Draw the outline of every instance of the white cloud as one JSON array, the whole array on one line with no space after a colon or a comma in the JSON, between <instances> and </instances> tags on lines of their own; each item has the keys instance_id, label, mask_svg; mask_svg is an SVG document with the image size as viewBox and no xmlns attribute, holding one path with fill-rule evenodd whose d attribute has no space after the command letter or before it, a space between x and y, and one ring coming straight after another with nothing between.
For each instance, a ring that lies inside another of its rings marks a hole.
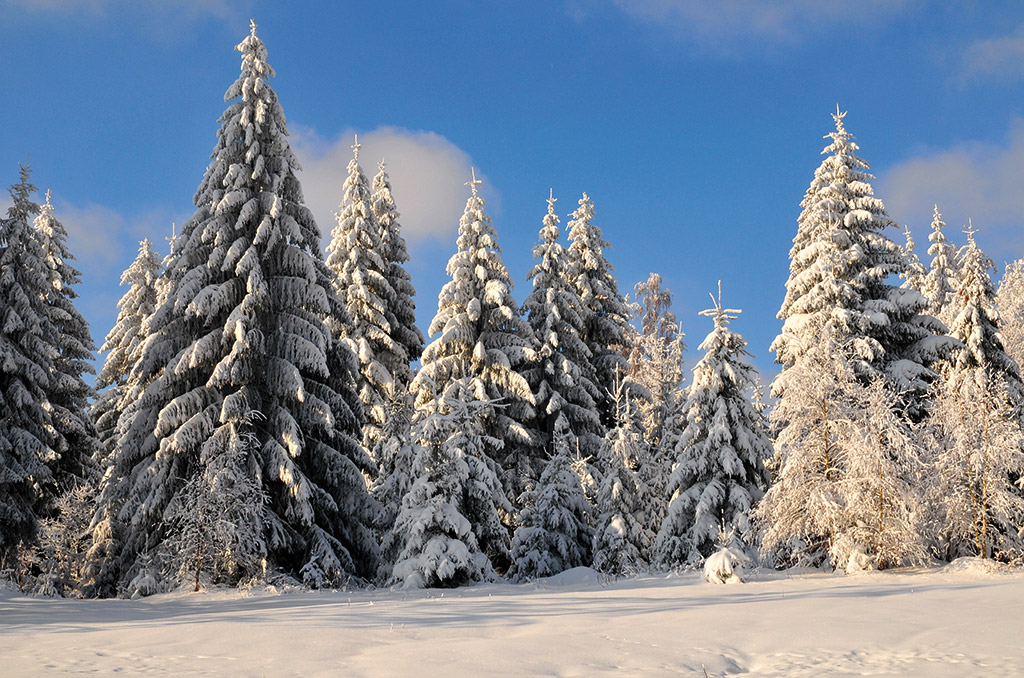
<instances>
[{"instance_id":1,"label":"white cloud","mask_svg":"<svg viewBox=\"0 0 1024 678\"><path fill-rule=\"evenodd\" d=\"M1015 80L1024 77L1024 25L1020 25L1014 33L1005 36L974 41L963 52L960 69L961 83L966 84L977 79L989 79L1002 81Z\"/></svg>"},{"instance_id":2,"label":"white cloud","mask_svg":"<svg viewBox=\"0 0 1024 678\"><path fill-rule=\"evenodd\" d=\"M54 214L68 232L68 247L79 263L79 267L86 266L97 271L107 271L116 265L123 257L124 238L122 234L127 230L127 221L124 216L105 206L92 204L81 206L76 206L57 199Z\"/></svg>"},{"instance_id":3,"label":"white cloud","mask_svg":"<svg viewBox=\"0 0 1024 678\"><path fill-rule=\"evenodd\" d=\"M773 42L794 43L811 31L817 31L831 24L862 25L885 19L889 15L900 12L910 3L899 0L863 0L853 3L842 0L781 0L769 2L765 0L611 0L617 7L634 19L664 27L695 43L721 50L728 50L749 44L750 39L766 39ZM575 5L569 10L579 15L579 6Z\"/></svg>"},{"instance_id":4,"label":"white cloud","mask_svg":"<svg viewBox=\"0 0 1024 678\"><path fill-rule=\"evenodd\" d=\"M403 234L410 243L430 239L449 241L456 230L469 193L466 183L470 178L471 161L468 154L440 135L426 131L411 131L389 126L359 134L361 167L370 180L378 172L377 163L382 159L386 161L396 203L399 211ZM335 225L334 214L342 198L342 188L347 175L347 165L352 157L353 131L344 132L335 140L327 142L310 129L294 128L291 144L303 168L300 177L306 201L326 238ZM498 196L492 187L486 186L480 190L493 208ZM477 177L487 181L477 168Z\"/></svg>"},{"instance_id":5,"label":"white cloud","mask_svg":"<svg viewBox=\"0 0 1024 678\"><path fill-rule=\"evenodd\" d=\"M892 217L901 223L909 223L919 243L925 243L933 207L937 203L948 226L947 233L956 242L964 242L959 230L971 219L979 231L978 240L997 264L1024 256L1024 194L1021 188L1021 179L1024 175L1024 119L1015 119L1004 144L974 142L962 143L947 149L930 149L879 173L878 192L885 202Z\"/></svg>"},{"instance_id":6,"label":"white cloud","mask_svg":"<svg viewBox=\"0 0 1024 678\"><path fill-rule=\"evenodd\" d=\"M102 15L126 7L148 10L158 14L174 14L179 16L183 13L192 18L202 15L210 15L225 18L234 14L229 0L6 0L6 4L10 7L41 13Z\"/></svg>"},{"instance_id":7,"label":"white cloud","mask_svg":"<svg viewBox=\"0 0 1024 678\"><path fill-rule=\"evenodd\" d=\"M76 269L85 267L96 272L104 272L118 263L123 254L122 248L123 234L128 230L127 221L122 215L107 207L93 204L82 206L73 205L54 196L54 215L68 232L68 248L77 260ZM0 213L5 215L12 202L7 197L0 200ZM35 201L42 202L43 196L42 193L32 196Z\"/></svg>"}]
</instances>

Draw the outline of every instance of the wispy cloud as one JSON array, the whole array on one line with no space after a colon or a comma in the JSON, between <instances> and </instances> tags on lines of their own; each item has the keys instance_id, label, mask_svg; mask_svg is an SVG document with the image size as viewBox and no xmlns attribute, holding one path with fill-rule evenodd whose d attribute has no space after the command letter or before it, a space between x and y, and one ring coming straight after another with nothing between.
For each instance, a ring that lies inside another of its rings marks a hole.
<instances>
[{"instance_id":1,"label":"wispy cloud","mask_svg":"<svg viewBox=\"0 0 1024 678\"><path fill-rule=\"evenodd\" d=\"M225 18L231 16L236 11L228 0L161 0L157 1L137 0L6 0L7 7L33 12L37 14L48 13L63 15L101 15L128 7L150 11L157 14L174 14L180 16L182 12L191 17L210 15Z\"/></svg>"},{"instance_id":2,"label":"wispy cloud","mask_svg":"<svg viewBox=\"0 0 1024 678\"><path fill-rule=\"evenodd\" d=\"M754 39L776 43L798 43L810 33L830 24L840 23L846 26L869 24L903 11L909 3L904 0L863 0L853 3L842 0L781 0L769 2L762 0L612 0L613 4L629 16L641 22L659 25L700 46L718 51L733 51L750 44L749 40ZM586 13L578 2L570 6L570 14L578 17Z\"/></svg>"},{"instance_id":3,"label":"wispy cloud","mask_svg":"<svg viewBox=\"0 0 1024 678\"><path fill-rule=\"evenodd\" d=\"M389 126L359 134L361 166L370 180L376 174L378 160L386 161L404 234L411 244L425 240L449 240L456 230L469 192L465 184L470 178L471 159L467 153L442 136L428 131L411 131ZM347 175L347 166L352 157L353 132L347 131L334 140L325 140L309 129L293 128L292 146L303 167L300 177L306 201L326 238L336 223L334 216L342 197L342 187ZM484 190L488 201L493 206L498 196L492 187ZM486 179L477 169L478 177Z\"/></svg>"},{"instance_id":4,"label":"wispy cloud","mask_svg":"<svg viewBox=\"0 0 1024 678\"><path fill-rule=\"evenodd\" d=\"M963 52L959 72L961 84L967 84L980 79L986 80L1009 81L1024 78L1024 25L1020 25L1012 34L975 41L968 45Z\"/></svg>"},{"instance_id":5,"label":"wispy cloud","mask_svg":"<svg viewBox=\"0 0 1024 678\"><path fill-rule=\"evenodd\" d=\"M255 0L0 0L0 21L12 23L42 23L56 27L88 25L100 25L122 32L142 33L163 43L175 43L188 40L195 36L186 29L202 22L218 22L242 35L255 7Z\"/></svg>"},{"instance_id":6,"label":"wispy cloud","mask_svg":"<svg viewBox=\"0 0 1024 678\"><path fill-rule=\"evenodd\" d=\"M1004 144L968 142L944 149L929 149L879 173L878 192L885 202L892 217L900 222L909 224L920 242L930 224L933 205L937 204L949 227L950 235L955 241L963 241L956 231L970 219L979 230L979 239L995 262L1011 261L1024 255L1024 193L1021 189L1021 179L1024 175L1024 119L1014 119Z\"/></svg>"},{"instance_id":7,"label":"wispy cloud","mask_svg":"<svg viewBox=\"0 0 1024 678\"><path fill-rule=\"evenodd\" d=\"M110 207L98 204L73 204L55 194L53 200L55 209L53 214L64 226L68 233L68 247L75 260L73 264L82 274L81 284L75 289L79 295L76 305L90 324L94 340L98 345L102 343L103 335L113 324L117 313L116 302L124 291L118 287L121 274L136 256L138 242L147 236L161 254L166 254L168 246L165 237L170 235L172 221L181 222L191 214L172 214L170 210L156 208L143 212L126 215ZM5 191L0 197L0 215L6 215L11 202ZM39 202L44 198L41 193L32 197Z\"/></svg>"}]
</instances>

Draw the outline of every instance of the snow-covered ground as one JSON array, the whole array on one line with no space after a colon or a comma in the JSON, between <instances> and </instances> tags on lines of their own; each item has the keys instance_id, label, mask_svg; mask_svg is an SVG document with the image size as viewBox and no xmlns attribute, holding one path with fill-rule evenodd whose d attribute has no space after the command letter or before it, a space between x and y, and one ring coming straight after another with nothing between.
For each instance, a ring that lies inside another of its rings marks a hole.
<instances>
[{"instance_id":1,"label":"snow-covered ground","mask_svg":"<svg viewBox=\"0 0 1024 678\"><path fill-rule=\"evenodd\" d=\"M522 585L485 585L453 590L257 593L230 591L165 595L139 600L61 600L22 597L10 591L0 592L0 675L7 677L65 675L222 676L473 677L512 676L704 676L747 674L757 676L1024 676L1024 570L993 570L975 561L959 561L944 569L844 576L756 571L745 585L711 585L696 574L607 581L588 570L574 570L544 582Z\"/></svg>"}]
</instances>

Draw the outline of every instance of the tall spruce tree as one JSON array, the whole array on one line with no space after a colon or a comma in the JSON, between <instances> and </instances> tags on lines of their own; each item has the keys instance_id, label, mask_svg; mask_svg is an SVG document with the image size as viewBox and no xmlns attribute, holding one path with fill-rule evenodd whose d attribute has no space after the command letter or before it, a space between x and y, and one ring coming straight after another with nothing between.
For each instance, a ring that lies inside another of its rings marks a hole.
<instances>
[{"instance_id":1,"label":"tall spruce tree","mask_svg":"<svg viewBox=\"0 0 1024 678\"><path fill-rule=\"evenodd\" d=\"M576 440L563 414L556 422L551 445L551 455L537 484L527 491L512 545L512 564L508 576L516 582L554 575L571 568L588 565L592 560L593 530L591 526L592 510L584 495L580 479L572 467L572 457Z\"/></svg>"},{"instance_id":2,"label":"tall spruce tree","mask_svg":"<svg viewBox=\"0 0 1024 678\"><path fill-rule=\"evenodd\" d=\"M949 306L955 293L952 283L956 276L957 266L957 255L955 246L948 241L943 231L946 225L936 204L929 236L931 244L928 249L928 254L931 258L929 269L920 289L930 303L929 312L947 325L953 320Z\"/></svg>"},{"instance_id":3,"label":"tall spruce tree","mask_svg":"<svg viewBox=\"0 0 1024 678\"><path fill-rule=\"evenodd\" d=\"M598 401L598 410L606 427L615 426L614 393L618 379L629 370L625 356L629 350L629 308L619 291L612 265L604 255L610 244L604 240L601 229L593 223L594 208L588 195L584 193L566 228L570 242L567 270L573 274L572 283L583 304L585 328L583 338L591 353L601 397Z\"/></svg>"},{"instance_id":4,"label":"tall spruce tree","mask_svg":"<svg viewBox=\"0 0 1024 678\"><path fill-rule=\"evenodd\" d=\"M844 125L845 112L833 114L836 130L825 136L831 141L822 152L825 156L802 200L797 232L790 254L791 261L786 296L777 317L784 321L782 330L771 346L785 373L818 343L818 334L827 324L834 339L852 350L851 366L862 383L882 373L889 380L915 419L923 417L931 382L936 376L931 366L946 357L955 343L943 337L945 327L933 317L924 314L929 302L918 292L893 286L888 279L906 272L907 263L900 248L884 232L893 225L881 200L874 196L868 164L855 154L859 148ZM772 393L784 399L784 380L776 378Z\"/></svg>"},{"instance_id":5,"label":"tall spruce tree","mask_svg":"<svg viewBox=\"0 0 1024 678\"><path fill-rule=\"evenodd\" d=\"M1012 560L1024 553L1020 527L1024 520L1024 496L1019 479L1024 475L1021 426L1024 394L1019 364L1005 350L992 278L993 262L978 246L972 224L966 229L967 243L961 250L953 284L955 293L948 307L951 335L963 343L952 357L936 399L937 414L930 423L936 443L932 461L937 471L930 479L933 514L937 519L937 549L939 557L952 558L963 554Z\"/></svg>"},{"instance_id":6,"label":"tall spruce tree","mask_svg":"<svg viewBox=\"0 0 1024 678\"><path fill-rule=\"evenodd\" d=\"M195 195L196 212L175 239L169 259L167 300L156 310L139 367L140 383L148 383L126 432L115 449L100 501L106 510L95 529L98 542L109 542L103 559L96 568L92 589L99 594L132 580L167 537L180 494L194 475L215 466L211 457L237 451L237 477L244 474L268 497L260 544L250 544L252 552L265 552L268 566L316 583L334 584L375 574L378 549L370 527L380 509L367 493L362 473L374 466L360 446L362 409L354 387L357 364L351 352L332 337L325 320L347 321L346 307L333 291L331 273L320 256L320 232L303 202L295 158L288 144L283 110L268 80L274 73L253 21L250 34L236 48L242 55L241 75L224 96L230 104L222 117L213 159ZM233 575L240 579L254 573L240 570Z\"/></svg>"},{"instance_id":7,"label":"tall spruce tree","mask_svg":"<svg viewBox=\"0 0 1024 678\"><path fill-rule=\"evenodd\" d=\"M471 378L465 377L448 383L430 404L420 407L414 427L419 449L414 466L415 482L404 498L393 529L386 537L383 551L395 565L389 581L407 588L459 586L464 583L496 579L493 561L504 563L508 560L508 536L500 516L511 509L503 495L496 467L485 450L484 419L491 404L478 398Z\"/></svg>"},{"instance_id":8,"label":"tall spruce tree","mask_svg":"<svg viewBox=\"0 0 1024 678\"><path fill-rule=\"evenodd\" d=\"M394 293L386 302L385 314L390 325L392 340L405 351L395 355L395 363L387 366L396 381L396 393L406 393L413 374L410 363L419 360L423 350L424 338L416 324L415 315L415 291L409 274L404 267L409 258L405 239L402 235L399 216L385 164L381 161L378 165L378 174L373 178L371 200L373 212L380 230L381 254L387 266L384 275Z\"/></svg>"},{"instance_id":9,"label":"tall spruce tree","mask_svg":"<svg viewBox=\"0 0 1024 678\"><path fill-rule=\"evenodd\" d=\"M107 354L94 385L100 392L92 409L103 458L111 453L118 438L118 422L126 405L126 395L131 390L130 375L140 359L147 334L145 326L157 307L158 287L162 267L159 256L147 238L140 242L138 254L132 264L121 275L121 286L130 286L118 303L119 313L114 326L107 335L99 352Z\"/></svg>"},{"instance_id":10,"label":"tall spruce tree","mask_svg":"<svg viewBox=\"0 0 1024 678\"><path fill-rule=\"evenodd\" d=\"M922 293L923 285L929 270L922 263L916 252L916 244L913 238L909 226L904 227L905 244L902 249L907 264L904 270L901 274L904 280L903 287L911 289Z\"/></svg>"},{"instance_id":11,"label":"tall spruce tree","mask_svg":"<svg viewBox=\"0 0 1024 678\"><path fill-rule=\"evenodd\" d=\"M370 187L358 160L360 146L356 138L353 157L348 166L348 175L332 238L327 248L327 265L335 274L338 293L345 303L349 321L338 324L339 335L357 357L359 364L358 388L366 419L363 426L363 446L370 451L381 439L386 419L386 404L397 391L394 374L396 369L408 370L408 361L404 348L391 337L392 329L388 311L395 295L387 276L391 269L384 257L379 228L372 209Z\"/></svg>"},{"instance_id":12,"label":"tall spruce tree","mask_svg":"<svg viewBox=\"0 0 1024 678\"><path fill-rule=\"evenodd\" d=\"M706 353L694 368L694 374L684 410L685 425L676 448L676 458L667 489L671 501L659 531L656 548L658 562L665 568L697 567L717 549L719 534L734 532L739 545L749 549L754 537L749 513L763 495L769 480L764 464L773 451L764 419L753 402L756 372L747 360L746 340L727 326L741 311L721 308L720 290L713 308L699 313L714 318L714 328L698 348Z\"/></svg>"},{"instance_id":13,"label":"tall spruce tree","mask_svg":"<svg viewBox=\"0 0 1024 678\"><path fill-rule=\"evenodd\" d=\"M997 384L996 389L1005 391L1008 407L1020 416L1024 407L1024 388L1019 365L1005 350L1000 330L999 312L996 306L996 294L991 274L994 270L994 263L978 246L975 238L976 230L970 225L966 231L967 243L960 256L954 286L956 293L953 303L955 314L950 323L950 334L963 344L954 354L952 362L954 374L947 376L948 380L973 379L982 387L988 380Z\"/></svg>"},{"instance_id":14,"label":"tall spruce tree","mask_svg":"<svg viewBox=\"0 0 1024 678\"><path fill-rule=\"evenodd\" d=\"M470 184L472 192L460 222L456 253L448 260L447 271L452 278L439 293L437 312L427 332L435 337L423 352L420 369L411 385L417 410L427 406L454 381L468 378L478 399L492 402L484 418L484 441L487 454L500 464L504 472L502 480L509 498L514 499L523 491L536 451L536 436L528 429L534 417L532 392L522 372L535 358L534 341L530 327L522 317L511 293L512 280L502 260L496 232L479 191L475 173Z\"/></svg>"},{"instance_id":15,"label":"tall spruce tree","mask_svg":"<svg viewBox=\"0 0 1024 678\"><path fill-rule=\"evenodd\" d=\"M96 373L91 363L95 349L87 323L73 304L78 295L73 286L80 284L80 273L71 265L74 259L67 246L68 233L54 214L49 190L34 224L36 234L42 244L50 285L46 301L48 321L46 330L57 350L48 396L53 424L57 435L59 456L54 465L54 479L63 492L69 490L79 483L95 481L96 469L93 460L100 448L94 423L88 413L89 401L96 393L82 375Z\"/></svg>"},{"instance_id":16,"label":"tall spruce tree","mask_svg":"<svg viewBox=\"0 0 1024 678\"><path fill-rule=\"evenodd\" d=\"M636 300L630 304L634 320L640 328L629 326L632 347L628 356L630 382L643 388L636 401L646 437L648 454L641 460L639 471L644 498L645 520L654 530L664 522L670 494L667 489L672 468L677 456L676 451L684 422L683 408L686 400L683 370L684 334L671 309L672 292L662 286L662 277L652 272L646 280L633 286ZM651 562L658 560L653 540L644 556Z\"/></svg>"},{"instance_id":17,"label":"tall spruce tree","mask_svg":"<svg viewBox=\"0 0 1024 678\"><path fill-rule=\"evenodd\" d=\"M22 165L19 183L12 185L9 192L13 203L0 225L0 356L0 489L0 567L13 567L20 544L32 542L38 527L38 513L55 494L52 467L58 457L58 441L47 399L59 354L48 335L48 316L44 303L52 288L44 249L31 224L40 207L30 198L36 189L30 182L30 168Z\"/></svg>"},{"instance_id":18,"label":"tall spruce tree","mask_svg":"<svg viewBox=\"0 0 1024 678\"><path fill-rule=\"evenodd\" d=\"M579 445L581 455L595 457L599 454L605 431L596 409L596 402L602 398L592 363L592 354L582 337L585 330L583 304L571 282L575 276L569 265L566 251L559 241L560 234L559 221L554 209L555 201L552 191L539 237L540 241L533 249L534 258L538 260L527 276L533 283L533 289L524 302L522 311L532 328L539 345L536 360L525 374L536 397L537 427L543 436L542 444L547 448L554 438L556 422L563 418Z\"/></svg>"}]
</instances>

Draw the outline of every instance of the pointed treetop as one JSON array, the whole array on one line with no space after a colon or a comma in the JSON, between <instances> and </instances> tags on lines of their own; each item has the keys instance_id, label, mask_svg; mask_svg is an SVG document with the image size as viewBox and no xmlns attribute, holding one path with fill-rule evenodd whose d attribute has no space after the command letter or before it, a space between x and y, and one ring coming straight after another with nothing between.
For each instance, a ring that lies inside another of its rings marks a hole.
<instances>
[{"instance_id":1,"label":"pointed treetop","mask_svg":"<svg viewBox=\"0 0 1024 678\"><path fill-rule=\"evenodd\" d=\"M52 196L52 192L49 188L45 194L45 201L44 206L52 209L52 204L51 200Z\"/></svg>"},{"instance_id":2,"label":"pointed treetop","mask_svg":"<svg viewBox=\"0 0 1024 678\"><path fill-rule=\"evenodd\" d=\"M549 213L552 214L554 213L554 206L557 201L553 196L553 187L549 191L549 197L547 200Z\"/></svg>"},{"instance_id":3,"label":"pointed treetop","mask_svg":"<svg viewBox=\"0 0 1024 678\"><path fill-rule=\"evenodd\" d=\"M250 77L254 76L265 79L275 76L275 71L267 62L267 49L263 42L256 34L256 21L250 20L250 34L234 48L243 54L241 69L244 77ZM228 90L224 100L229 100L244 93L235 89L237 85ZM243 96L251 96L250 93Z\"/></svg>"},{"instance_id":4,"label":"pointed treetop","mask_svg":"<svg viewBox=\"0 0 1024 678\"><path fill-rule=\"evenodd\" d=\"M716 329L724 327L732 320L736 318L742 311L739 309L724 309L721 304L721 282L719 279L718 284L718 294L717 299L714 294L710 293L714 308L699 311L699 315L713 317Z\"/></svg>"},{"instance_id":5,"label":"pointed treetop","mask_svg":"<svg viewBox=\"0 0 1024 678\"><path fill-rule=\"evenodd\" d=\"M384 173L386 170L386 163L384 159L382 158L377 164L380 173Z\"/></svg>"},{"instance_id":6,"label":"pointed treetop","mask_svg":"<svg viewBox=\"0 0 1024 678\"><path fill-rule=\"evenodd\" d=\"M850 138L850 136L846 130L843 121L848 112L849 111L841 111L837 102L836 109L836 113L831 114L835 122L836 131L824 136L824 138L832 138L836 140L843 138Z\"/></svg>"},{"instance_id":7,"label":"pointed treetop","mask_svg":"<svg viewBox=\"0 0 1024 678\"><path fill-rule=\"evenodd\" d=\"M358 136L356 133L354 136L354 144L351 148L353 149L354 155L354 159L358 162L359 154L359 150L361 149L361 145L358 141Z\"/></svg>"},{"instance_id":8,"label":"pointed treetop","mask_svg":"<svg viewBox=\"0 0 1024 678\"><path fill-rule=\"evenodd\" d=\"M967 226L962 231L967 235L969 246L976 246L974 235L979 231L973 227L972 219L969 217L969 222Z\"/></svg>"},{"instance_id":9,"label":"pointed treetop","mask_svg":"<svg viewBox=\"0 0 1024 678\"><path fill-rule=\"evenodd\" d=\"M477 187L483 182L476 178L475 171L475 167L471 167L471 171L472 177L471 181L465 184L471 186L472 193L473 197L478 197L478 191Z\"/></svg>"},{"instance_id":10,"label":"pointed treetop","mask_svg":"<svg viewBox=\"0 0 1024 678\"><path fill-rule=\"evenodd\" d=\"M31 174L31 166L29 162L28 163L29 157L26 153L26 158L24 163L19 163L19 177L22 184L28 184Z\"/></svg>"}]
</instances>

